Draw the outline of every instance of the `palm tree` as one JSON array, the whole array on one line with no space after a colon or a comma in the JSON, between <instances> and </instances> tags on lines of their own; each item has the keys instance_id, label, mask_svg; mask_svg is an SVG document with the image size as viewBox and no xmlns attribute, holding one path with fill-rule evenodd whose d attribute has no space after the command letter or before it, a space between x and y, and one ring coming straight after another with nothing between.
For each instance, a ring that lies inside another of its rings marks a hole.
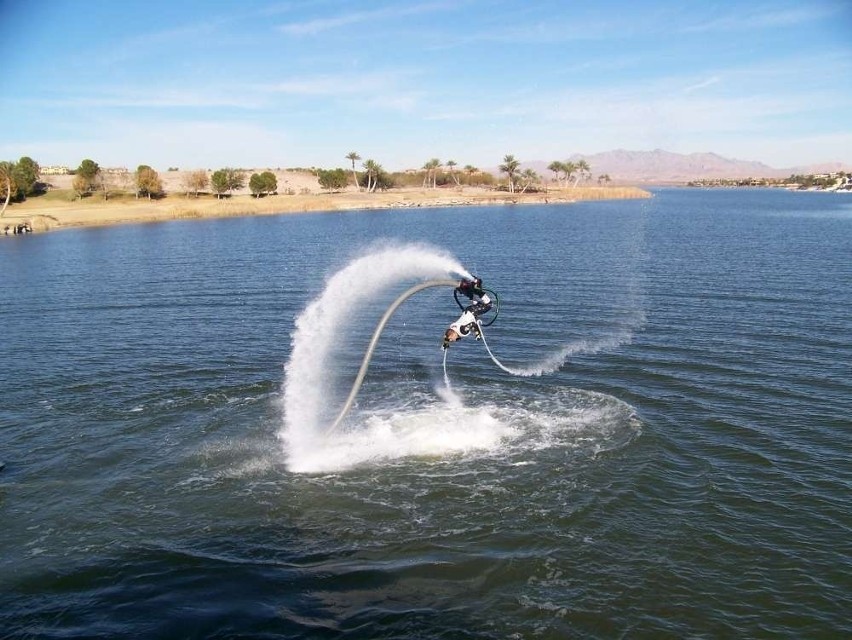
<instances>
[{"instance_id":1,"label":"palm tree","mask_svg":"<svg viewBox=\"0 0 852 640\"><path fill-rule=\"evenodd\" d=\"M464 167L464 171L468 174L468 184L472 184L472 179L474 174L478 172L478 168L469 164Z\"/></svg>"},{"instance_id":2,"label":"palm tree","mask_svg":"<svg viewBox=\"0 0 852 640\"><path fill-rule=\"evenodd\" d=\"M598 183L599 185L603 185L604 183L608 183L612 180L608 174L603 174L598 177Z\"/></svg>"},{"instance_id":3,"label":"palm tree","mask_svg":"<svg viewBox=\"0 0 852 640\"><path fill-rule=\"evenodd\" d=\"M520 163L519 161L515 159L513 155L506 155L504 158L504 164L499 166L500 171L507 174L509 178L509 184L510 192L514 194L514 178L515 174L518 170Z\"/></svg>"},{"instance_id":4,"label":"palm tree","mask_svg":"<svg viewBox=\"0 0 852 640\"><path fill-rule=\"evenodd\" d=\"M378 182L378 174L381 169L381 166L373 160L369 159L363 164L367 177L367 186L366 191L370 193L374 191Z\"/></svg>"},{"instance_id":5,"label":"palm tree","mask_svg":"<svg viewBox=\"0 0 852 640\"><path fill-rule=\"evenodd\" d=\"M550 171L554 172L555 176L554 180L559 184L559 174L563 169L564 163L558 161L554 161L547 167Z\"/></svg>"},{"instance_id":6,"label":"palm tree","mask_svg":"<svg viewBox=\"0 0 852 640\"><path fill-rule=\"evenodd\" d=\"M564 179L566 186L574 174L577 170L577 165L571 161L567 161L562 164L562 170Z\"/></svg>"},{"instance_id":7,"label":"palm tree","mask_svg":"<svg viewBox=\"0 0 852 640\"><path fill-rule=\"evenodd\" d=\"M453 179L457 186L461 186L459 180L454 170L457 164L454 160L448 160L446 164L448 168Z\"/></svg>"},{"instance_id":8,"label":"palm tree","mask_svg":"<svg viewBox=\"0 0 852 640\"><path fill-rule=\"evenodd\" d=\"M534 183L539 181L540 177L537 172L530 168L527 168L521 172L520 176L523 187L520 193L524 193L527 189L530 186Z\"/></svg>"},{"instance_id":9,"label":"palm tree","mask_svg":"<svg viewBox=\"0 0 852 640\"><path fill-rule=\"evenodd\" d=\"M574 186L576 187L580 179L586 179L591 175L590 168L586 160L582 159L576 163L575 167L578 173Z\"/></svg>"},{"instance_id":10,"label":"palm tree","mask_svg":"<svg viewBox=\"0 0 852 640\"><path fill-rule=\"evenodd\" d=\"M353 174L354 182L356 189L360 190L360 187L358 183L357 174L355 170L355 162L361 159L360 155L357 152L353 151L346 155L346 158L351 161Z\"/></svg>"},{"instance_id":11,"label":"palm tree","mask_svg":"<svg viewBox=\"0 0 852 640\"><path fill-rule=\"evenodd\" d=\"M433 189L436 188L436 177L437 171L440 167L441 163L439 159L433 158L423 165L423 168L426 172L423 185L424 189L430 182L431 177L431 184Z\"/></svg>"}]
</instances>

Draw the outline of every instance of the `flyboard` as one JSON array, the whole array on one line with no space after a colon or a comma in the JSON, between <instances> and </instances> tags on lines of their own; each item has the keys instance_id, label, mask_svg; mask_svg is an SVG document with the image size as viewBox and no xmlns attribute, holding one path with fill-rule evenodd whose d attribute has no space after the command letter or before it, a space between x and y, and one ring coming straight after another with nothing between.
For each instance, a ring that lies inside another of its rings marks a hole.
<instances>
[{"instance_id":1,"label":"flyboard","mask_svg":"<svg viewBox=\"0 0 852 640\"><path fill-rule=\"evenodd\" d=\"M477 285L479 291L486 292L493 297L494 314L487 323L480 322L477 317L477 334L481 338L492 360L503 370L510 374L517 373L501 364L493 355L484 338L481 328L491 326L499 313L499 297L493 290L481 288L481 279L475 278L471 280L434 279L420 283L406 290L391 303L378 323L367 348L359 370L349 394L340 412L330 427L330 431L336 430L350 410L363 382L378 341L386 325L400 305L412 296L421 291L430 288L447 286L454 288L454 298L460 309L464 312L466 308L459 299L458 295L471 289L473 285Z\"/></svg>"}]
</instances>

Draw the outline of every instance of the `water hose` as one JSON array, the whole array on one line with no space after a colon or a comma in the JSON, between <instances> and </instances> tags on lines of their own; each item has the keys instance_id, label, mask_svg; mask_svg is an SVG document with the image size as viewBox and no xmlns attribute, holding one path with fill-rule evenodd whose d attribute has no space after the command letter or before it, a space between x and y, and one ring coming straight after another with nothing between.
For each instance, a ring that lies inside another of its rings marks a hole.
<instances>
[{"instance_id":1,"label":"water hose","mask_svg":"<svg viewBox=\"0 0 852 640\"><path fill-rule=\"evenodd\" d=\"M419 291L429 288L443 286L449 286L455 288L459 286L458 280L442 279L436 279L423 282L416 285L403 292L388 308L377 325L370 342L358 373L348 396L339 414L330 427L330 431L335 431L350 410L353 403L362 384L379 338L387 323L398 307L407 299Z\"/></svg>"},{"instance_id":2,"label":"water hose","mask_svg":"<svg viewBox=\"0 0 852 640\"><path fill-rule=\"evenodd\" d=\"M484 332L480 331L481 339L492 361L503 371L512 375L523 376L529 375L519 370L512 369L504 365L495 357L490 348L485 338Z\"/></svg>"}]
</instances>

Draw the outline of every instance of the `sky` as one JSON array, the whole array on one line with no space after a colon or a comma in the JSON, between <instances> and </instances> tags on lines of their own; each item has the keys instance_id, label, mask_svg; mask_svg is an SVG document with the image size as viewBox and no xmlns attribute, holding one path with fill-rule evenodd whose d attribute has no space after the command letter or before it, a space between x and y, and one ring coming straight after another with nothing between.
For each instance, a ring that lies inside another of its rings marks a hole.
<instances>
[{"instance_id":1,"label":"sky","mask_svg":"<svg viewBox=\"0 0 852 640\"><path fill-rule=\"evenodd\" d=\"M692 153L713 152L729 158L760 161L776 169L829 161L852 165L852 0L658 1L490 0L244 1L0 0L0 160L14 160L27 154L43 165L77 166L87 157L106 167L150 165L156 168L351 167L346 155L353 151L391 171L420 167L431 158L484 168L496 167L508 153L523 161L549 161L619 149Z\"/></svg>"}]
</instances>

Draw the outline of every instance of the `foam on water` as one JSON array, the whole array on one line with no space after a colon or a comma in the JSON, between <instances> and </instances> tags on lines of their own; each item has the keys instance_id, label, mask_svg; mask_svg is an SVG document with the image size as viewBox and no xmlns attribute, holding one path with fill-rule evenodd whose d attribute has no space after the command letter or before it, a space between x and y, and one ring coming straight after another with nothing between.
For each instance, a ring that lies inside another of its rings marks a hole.
<instances>
[{"instance_id":1,"label":"foam on water","mask_svg":"<svg viewBox=\"0 0 852 640\"><path fill-rule=\"evenodd\" d=\"M475 398L467 406L459 392L438 387L438 398L432 403L414 410L373 412L364 416L359 428L341 433L316 441L316 447L288 460L288 469L298 473L329 473L345 471L359 466L385 464L404 459L456 457L464 459L491 459L500 464L515 456L552 448L585 449L592 457L603 451L621 447L640 432L640 424L631 406L605 394L566 388L535 394L527 392L517 397L504 390L490 389L484 403Z\"/></svg>"},{"instance_id":2,"label":"foam on water","mask_svg":"<svg viewBox=\"0 0 852 640\"><path fill-rule=\"evenodd\" d=\"M518 435L514 428L500 421L487 410L437 404L420 410L391 413L387 415L369 415L359 429L340 433L326 439L321 447L305 451L297 458L290 456L288 467L291 471L311 473L341 471L365 464L379 464L410 457L441 457L445 455L493 452L499 450L506 439Z\"/></svg>"}]
</instances>

